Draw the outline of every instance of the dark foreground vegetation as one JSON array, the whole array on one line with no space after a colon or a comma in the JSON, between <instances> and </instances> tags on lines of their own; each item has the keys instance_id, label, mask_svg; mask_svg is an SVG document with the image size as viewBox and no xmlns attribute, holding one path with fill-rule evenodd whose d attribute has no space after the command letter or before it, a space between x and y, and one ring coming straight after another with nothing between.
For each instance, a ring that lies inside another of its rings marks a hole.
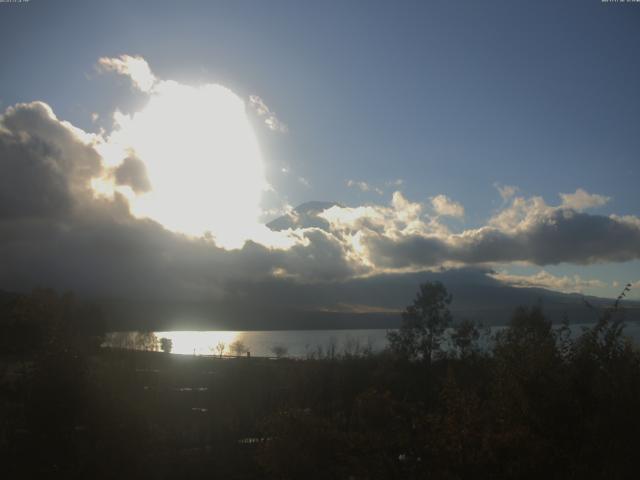
<instances>
[{"instance_id":1,"label":"dark foreground vegetation","mask_svg":"<svg viewBox=\"0 0 640 480\"><path fill-rule=\"evenodd\" d=\"M640 353L623 335L623 313L618 305L598 313L598 322L576 339L569 336L567 327L552 327L539 307L517 309L509 325L481 349L483 331L470 322L455 322L449 349L443 350L444 332L452 321L447 308L452 299L440 284L425 284L404 314L402 330L390 335L391 348L385 353L332 354L308 360L243 358L227 359L182 356L163 353L101 349L100 314L77 303L73 298L45 291L3 300L1 321L0 446L3 478L149 478L400 479L423 478L637 478L640 425Z\"/></svg>"}]
</instances>

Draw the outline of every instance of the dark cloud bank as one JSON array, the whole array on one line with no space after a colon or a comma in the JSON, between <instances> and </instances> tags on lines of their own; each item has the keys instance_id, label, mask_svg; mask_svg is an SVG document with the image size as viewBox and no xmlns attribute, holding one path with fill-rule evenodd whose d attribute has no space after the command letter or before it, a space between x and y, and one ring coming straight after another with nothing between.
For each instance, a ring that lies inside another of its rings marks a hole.
<instances>
[{"instance_id":1,"label":"dark cloud bank","mask_svg":"<svg viewBox=\"0 0 640 480\"><path fill-rule=\"evenodd\" d=\"M344 230L336 231L330 222L318 216L326 206L316 204L308 211L303 209L273 223L272 229L297 228L302 241L289 249L271 249L249 240L240 250L225 250L206 239L194 239L168 231L156 222L133 218L126 200L117 194L112 198L96 197L90 187L90 179L103 173L100 156L83 133L58 120L46 104L36 102L8 108L0 122L0 291L27 291L39 286L72 291L103 302L113 324L122 327L163 326L197 326L245 328L274 328L318 326L385 326L398 319L395 312L410 301L418 283L427 279L440 279L452 289L460 315L503 321L507 311L519 304L529 304L543 297L553 311L574 310L583 304L578 297L539 290L511 288L487 276L487 262L526 261L540 265L568 262L584 264L605 261L623 261L640 258L640 222L635 219L592 215L565 208L552 208L512 229L494 225L457 235L414 233L391 237L379 228L367 228L364 220L362 242L373 265L357 264L350 254ZM149 190L143 163L132 155L114 173L116 181L139 192ZM457 269L436 270L445 263ZM413 273L399 273L402 268Z\"/></svg>"}]
</instances>

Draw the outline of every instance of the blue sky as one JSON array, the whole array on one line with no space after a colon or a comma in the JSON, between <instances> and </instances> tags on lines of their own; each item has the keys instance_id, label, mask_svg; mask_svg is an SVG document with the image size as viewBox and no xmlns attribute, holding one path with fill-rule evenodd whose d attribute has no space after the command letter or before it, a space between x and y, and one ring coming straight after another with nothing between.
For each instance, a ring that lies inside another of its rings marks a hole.
<instances>
[{"instance_id":1,"label":"blue sky","mask_svg":"<svg viewBox=\"0 0 640 480\"><path fill-rule=\"evenodd\" d=\"M388 204L395 189L389 183L402 178L401 192L413 202L424 202L441 193L465 206L465 217L445 221L456 232L483 226L504 205L495 184L515 186L523 197L541 196L550 205L559 205L559 193L572 193L579 189L611 198L608 202L589 211L595 215L640 215L640 93L640 67L636 48L640 42L640 4L602 4L599 0L515 2L511 1L405 2L346 1L89 2L32 0L27 4L0 4L0 60L0 107L42 99L58 117L89 132L110 126L110 116L116 108L132 113L145 103L125 80L96 73L97 59L125 54L143 56L159 79L173 79L187 84L220 83L244 98L258 94L289 130L278 134L257 125L256 132L265 158L267 177L282 200L293 206L311 200L337 201L345 205ZM512 273L533 274L543 269L556 275L576 275L603 280L607 285L587 290L593 293L614 295L613 282L640 281L640 261L632 260L621 263L597 262L591 265L500 266ZM348 180L368 183L369 191L347 185ZM100 113L100 122L92 122L92 113Z\"/></svg>"}]
</instances>

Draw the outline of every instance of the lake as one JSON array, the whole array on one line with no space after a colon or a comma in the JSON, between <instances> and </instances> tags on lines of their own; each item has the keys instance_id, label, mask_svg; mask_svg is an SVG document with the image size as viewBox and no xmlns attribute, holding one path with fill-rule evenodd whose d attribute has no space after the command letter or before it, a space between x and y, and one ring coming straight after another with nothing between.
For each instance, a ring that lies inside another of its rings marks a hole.
<instances>
[{"instance_id":1,"label":"lake","mask_svg":"<svg viewBox=\"0 0 640 480\"><path fill-rule=\"evenodd\" d=\"M232 355L236 353L232 347L238 341L253 356L276 356L275 349L280 348L280 353L290 357L305 358L315 355L322 356L333 351L338 354L347 353L356 354L364 351L381 352L387 345L386 330L378 329L365 330L361 329L355 330L344 329L337 330L218 331L160 331L151 333L131 332L114 332L108 335L104 346L122 348L156 350L160 349L160 342L164 337L172 341L171 353L178 354L205 355L219 355L221 350L223 355ZM634 340L640 346L640 322L628 322L623 332ZM570 326L574 335L579 334L583 328L591 326L590 324L575 324ZM505 327L491 327L491 334L497 331Z\"/></svg>"},{"instance_id":2,"label":"lake","mask_svg":"<svg viewBox=\"0 0 640 480\"><path fill-rule=\"evenodd\" d=\"M233 355L232 345L239 341L252 356L275 356L274 349L280 347L286 356L295 357L305 357L333 350L337 353L349 352L358 353L366 349L375 352L383 350L387 346L386 330L299 330L277 331L175 331L153 332L153 337L148 334L137 332L116 332L109 335L103 346L152 350L159 348L159 342L164 338L171 340L172 347L171 354L219 355L221 347L224 355Z\"/></svg>"}]
</instances>

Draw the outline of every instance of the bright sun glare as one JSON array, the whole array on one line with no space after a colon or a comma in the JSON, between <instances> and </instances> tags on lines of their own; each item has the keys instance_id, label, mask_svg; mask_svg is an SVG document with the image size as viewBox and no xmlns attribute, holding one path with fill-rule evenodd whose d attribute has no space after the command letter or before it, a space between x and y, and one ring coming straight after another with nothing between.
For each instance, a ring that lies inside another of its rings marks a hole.
<instances>
[{"instance_id":1,"label":"bright sun glare","mask_svg":"<svg viewBox=\"0 0 640 480\"><path fill-rule=\"evenodd\" d=\"M117 188L128 196L134 216L152 218L171 230L197 236L210 232L218 245L230 248L240 247L246 239L256 236L264 227L258 223L261 197L267 187L262 157L255 134L247 115L244 101L230 90L222 86L211 84L195 87L171 81L161 81L156 84L144 109L131 115L116 113L116 128L109 138L103 151L111 153L112 164L121 162L125 151L132 151L146 166L151 191L137 196L128 188Z\"/></svg>"},{"instance_id":2,"label":"bright sun glare","mask_svg":"<svg viewBox=\"0 0 640 480\"><path fill-rule=\"evenodd\" d=\"M224 345L223 353L228 354L232 353L231 348L232 343L240 338L240 332L232 331L167 331L165 332L156 332L156 338L167 338L171 340L172 344L172 352L179 354L186 354L209 355L220 354L220 351L215 348L219 345Z\"/></svg>"}]
</instances>

